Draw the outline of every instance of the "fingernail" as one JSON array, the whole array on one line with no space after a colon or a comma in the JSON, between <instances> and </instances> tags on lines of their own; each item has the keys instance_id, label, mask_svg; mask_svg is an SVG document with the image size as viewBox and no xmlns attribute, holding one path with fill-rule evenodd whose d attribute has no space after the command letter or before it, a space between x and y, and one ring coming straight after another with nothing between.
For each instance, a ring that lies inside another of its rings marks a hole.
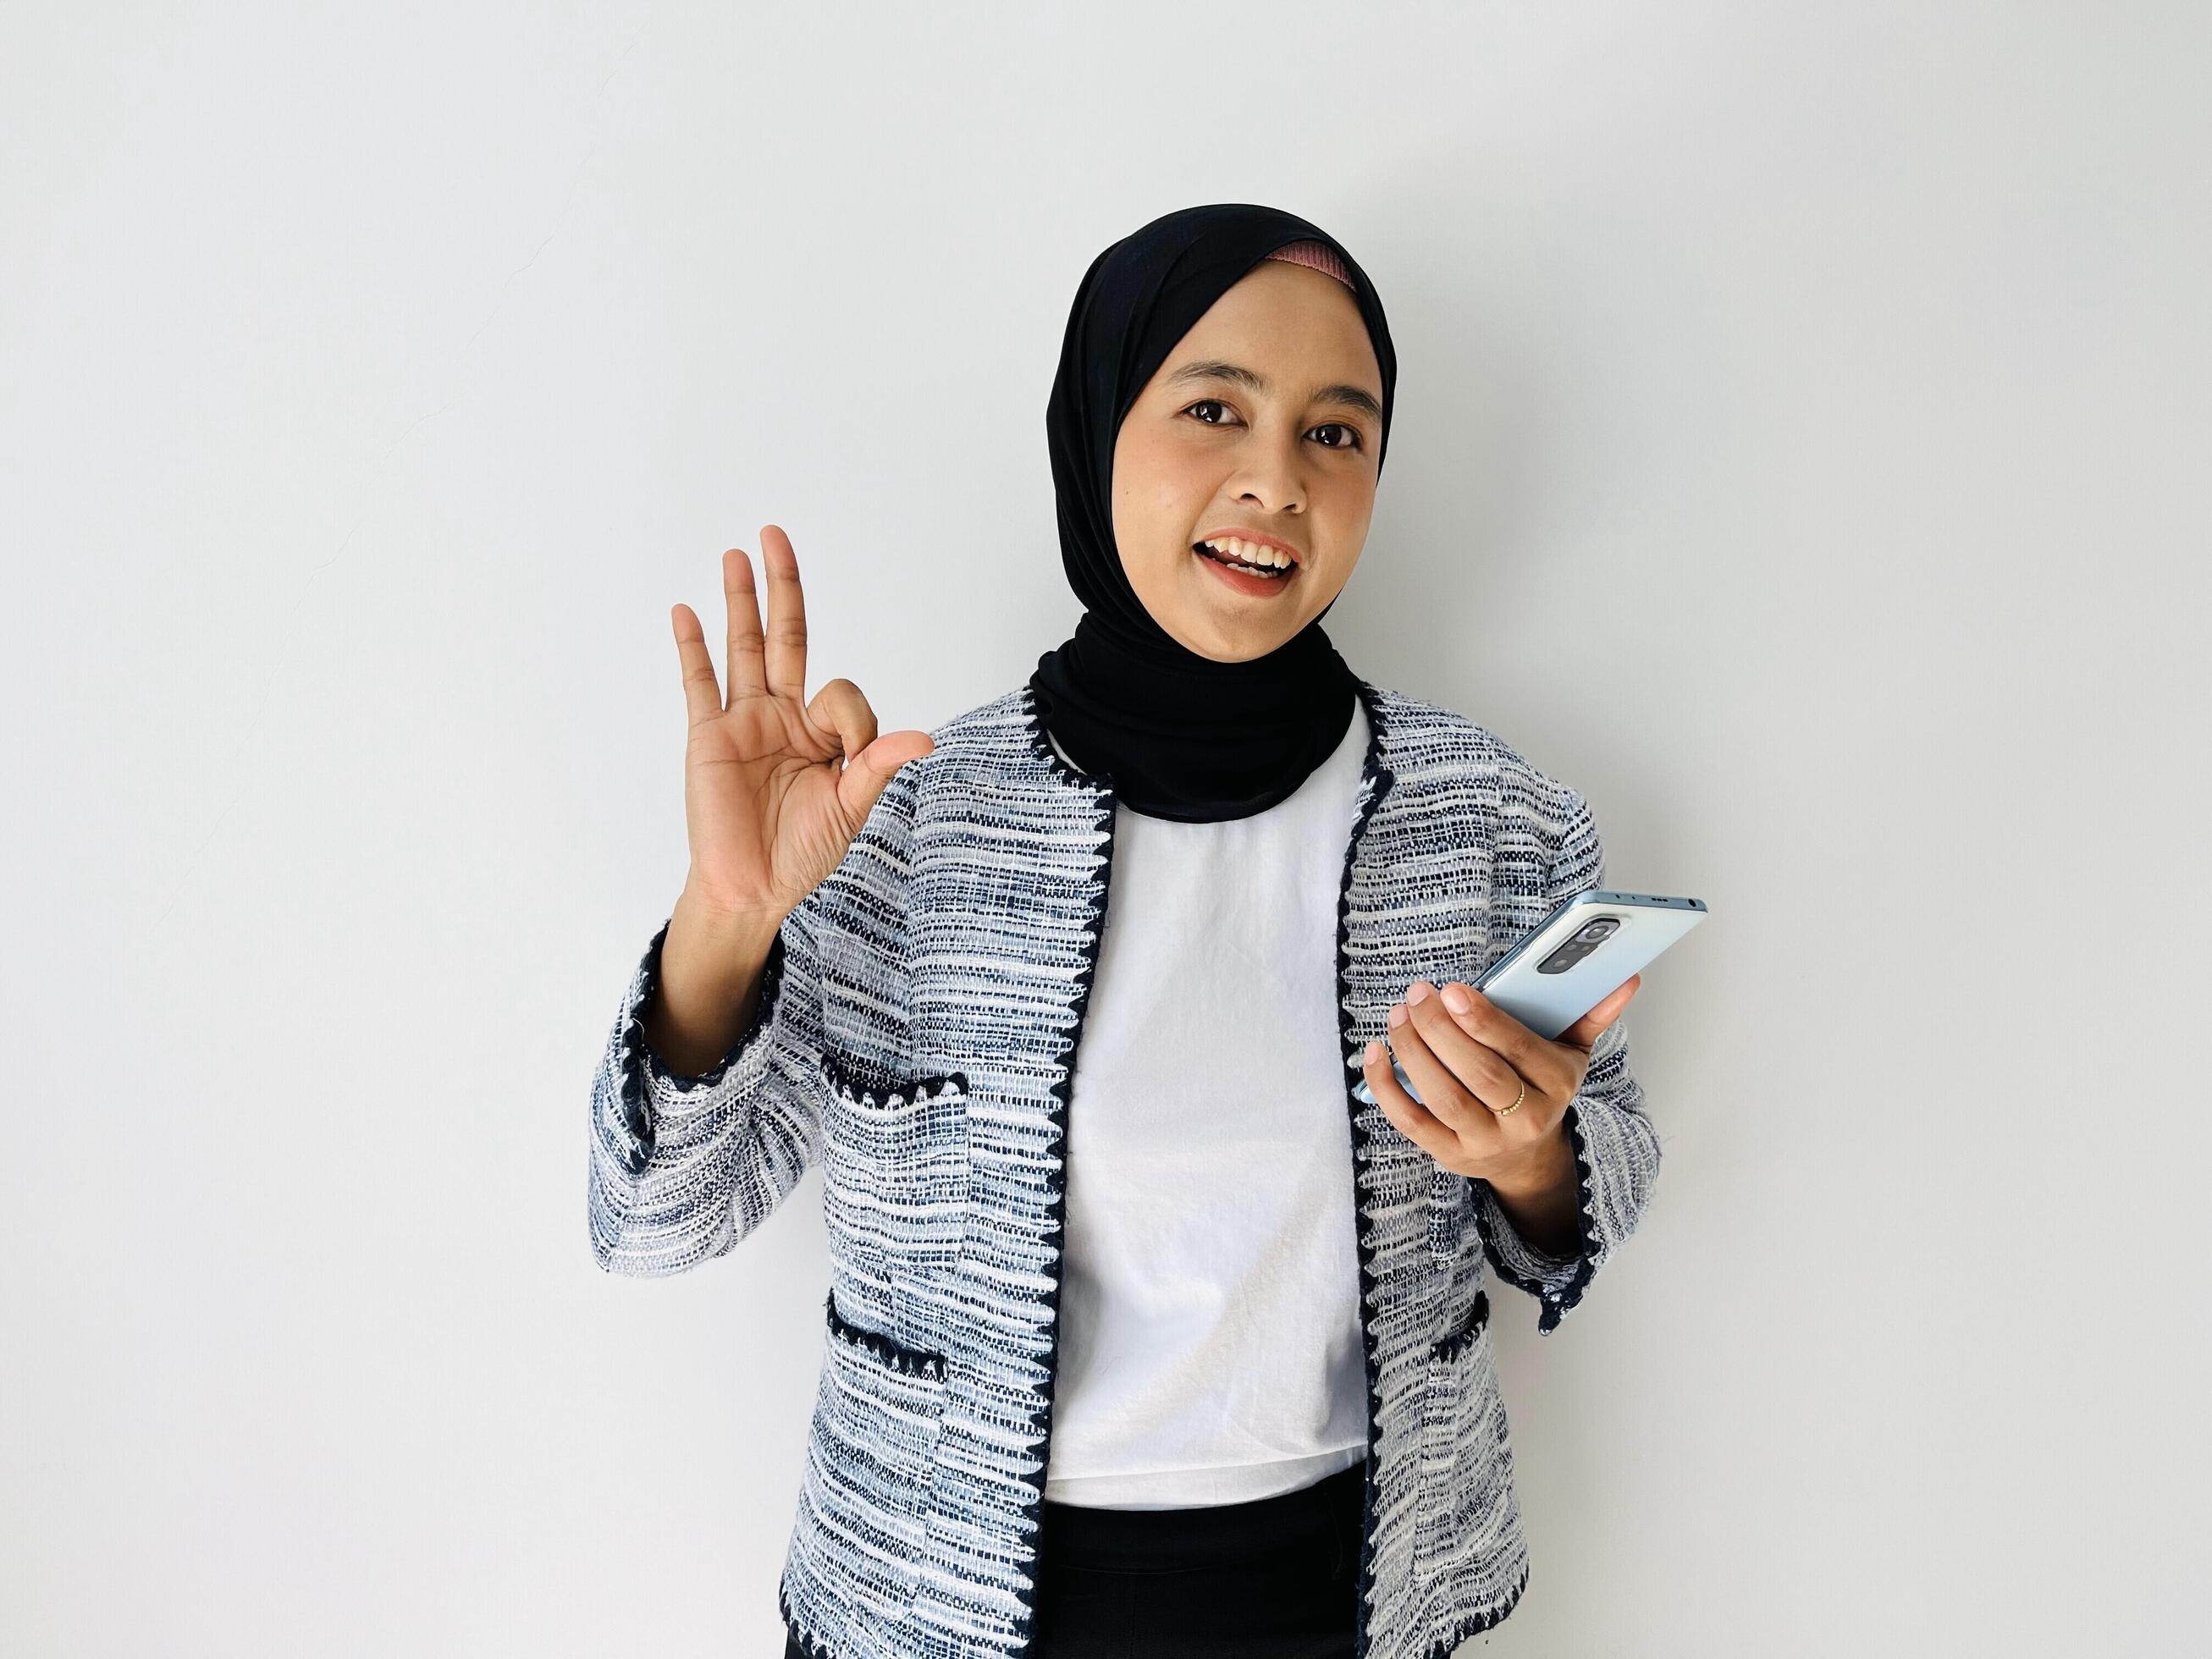
<instances>
[{"instance_id":1,"label":"fingernail","mask_svg":"<svg viewBox=\"0 0 2212 1659\"><path fill-rule=\"evenodd\" d=\"M1404 1024L1408 1018L1408 1012L1403 1004L1393 1006L1388 1015L1389 1024L1394 1028Z\"/></svg>"},{"instance_id":2,"label":"fingernail","mask_svg":"<svg viewBox=\"0 0 2212 1659\"><path fill-rule=\"evenodd\" d=\"M1413 983L1408 991L1406 1000L1408 1003L1416 1003L1426 997L1432 988L1425 981L1417 981Z\"/></svg>"},{"instance_id":3,"label":"fingernail","mask_svg":"<svg viewBox=\"0 0 2212 1659\"><path fill-rule=\"evenodd\" d=\"M1456 983L1446 988L1442 994L1443 1001L1449 1009L1456 1013L1464 1013L1471 1008L1472 1002L1466 990Z\"/></svg>"},{"instance_id":4,"label":"fingernail","mask_svg":"<svg viewBox=\"0 0 2212 1659\"><path fill-rule=\"evenodd\" d=\"M1370 1041L1365 1046L1364 1058L1365 1062L1370 1064L1378 1060L1381 1055L1382 1045L1379 1042Z\"/></svg>"}]
</instances>

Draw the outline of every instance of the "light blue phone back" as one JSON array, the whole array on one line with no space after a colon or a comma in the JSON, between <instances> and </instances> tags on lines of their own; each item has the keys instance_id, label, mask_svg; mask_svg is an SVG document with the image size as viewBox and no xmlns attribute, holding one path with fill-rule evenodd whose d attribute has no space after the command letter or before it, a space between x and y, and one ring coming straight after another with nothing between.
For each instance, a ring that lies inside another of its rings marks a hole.
<instances>
[{"instance_id":1,"label":"light blue phone back","mask_svg":"<svg viewBox=\"0 0 2212 1659\"><path fill-rule=\"evenodd\" d=\"M1543 1036L1555 1038L1700 922L1708 912L1701 901L1594 890L1562 906L1487 971L1477 985L1487 998ZM1601 917L1616 918L1620 925L1599 946L1563 973L1540 973L1539 965L1590 922Z\"/></svg>"},{"instance_id":2,"label":"light blue phone back","mask_svg":"<svg viewBox=\"0 0 2212 1659\"><path fill-rule=\"evenodd\" d=\"M1705 919L1708 908L1697 899L1592 890L1563 903L1504 955L1477 982L1477 988L1499 1007L1544 1037L1555 1038ZM1589 922L1601 917L1617 918L1620 927L1565 972L1540 973L1538 967ZM1392 1063L1399 1082L1418 1102L1419 1093L1395 1057ZM1370 1104L1374 1098L1363 1077L1352 1092Z\"/></svg>"}]
</instances>

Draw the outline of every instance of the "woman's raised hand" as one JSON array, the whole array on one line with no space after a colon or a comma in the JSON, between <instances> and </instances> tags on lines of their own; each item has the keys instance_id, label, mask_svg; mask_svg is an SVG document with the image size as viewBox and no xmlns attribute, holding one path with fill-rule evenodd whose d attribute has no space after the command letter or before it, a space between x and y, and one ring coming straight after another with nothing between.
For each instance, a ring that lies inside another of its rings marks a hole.
<instances>
[{"instance_id":1,"label":"woman's raised hand","mask_svg":"<svg viewBox=\"0 0 2212 1659\"><path fill-rule=\"evenodd\" d=\"M850 679L830 679L809 704L805 698L807 634L802 590L794 552L784 531L771 523L760 532L769 590L769 623L765 639L750 563L742 549L725 551L721 565L727 617L726 689L718 682L698 617L681 602L672 611L690 720L685 763L685 801L690 862L686 893L706 913L721 918L749 918L774 928L839 866L890 778L907 762L933 751L928 733L910 729L878 736L876 714Z\"/></svg>"}]
</instances>

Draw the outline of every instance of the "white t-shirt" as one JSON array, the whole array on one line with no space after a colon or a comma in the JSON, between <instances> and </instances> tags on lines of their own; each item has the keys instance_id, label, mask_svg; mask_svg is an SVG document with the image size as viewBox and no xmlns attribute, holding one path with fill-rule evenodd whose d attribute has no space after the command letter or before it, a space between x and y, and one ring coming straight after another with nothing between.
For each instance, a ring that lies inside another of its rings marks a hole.
<instances>
[{"instance_id":1,"label":"white t-shirt","mask_svg":"<svg viewBox=\"0 0 2212 1659\"><path fill-rule=\"evenodd\" d=\"M1364 706L1334 751L1283 802L1244 819L1186 824L1117 806L1107 920L1070 1088L1061 1326L1046 1498L1054 1502L1123 1510L1240 1503L1299 1488L1362 1460L1367 1431L1350 1124L1335 979L1337 905L1370 727Z\"/></svg>"}]
</instances>

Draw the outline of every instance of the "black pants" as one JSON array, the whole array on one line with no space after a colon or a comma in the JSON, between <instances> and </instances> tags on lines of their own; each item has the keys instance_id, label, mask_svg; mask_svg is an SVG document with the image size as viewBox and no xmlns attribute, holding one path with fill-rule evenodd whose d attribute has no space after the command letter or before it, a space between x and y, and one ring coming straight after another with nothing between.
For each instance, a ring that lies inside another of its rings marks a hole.
<instances>
[{"instance_id":1,"label":"black pants","mask_svg":"<svg viewBox=\"0 0 2212 1659\"><path fill-rule=\"evenodd\" d=\"M1364 1473L1363 1462L1298 1490L1245 1503L1173 1510L1112 1510L1043 1503L1040 1522L1036 1626L1031 1659L1346 1659L1353 1650ZM787 1634L784 1659L811 1659Z\"/></svg>"}]
</instances>

